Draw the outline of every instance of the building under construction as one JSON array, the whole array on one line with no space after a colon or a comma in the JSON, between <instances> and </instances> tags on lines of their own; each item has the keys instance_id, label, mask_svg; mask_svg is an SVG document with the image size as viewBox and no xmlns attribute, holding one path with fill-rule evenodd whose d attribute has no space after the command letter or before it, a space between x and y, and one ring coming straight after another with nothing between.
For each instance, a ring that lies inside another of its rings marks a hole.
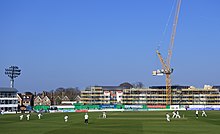
<instances>
[{"instance_id":1,"label":"building under construction","mask_svg":"<svg viewBox=\"0 0 220 134\"><path fill-rule=\"evenodd\" d=\"M82 92L81 90L81 99L82 103L87 104L103 105L104 104L114 104L135 105L167 105L166 102L166 87L164 86L155 86L147 88L126 88L115 86L95 86ZM197 88L190 86L172 86L171 103L171 105L220 105L220 91L218 87L219 86L207 86L207 85L203 87L205 88Z\"/></svg>"},{"instance_id":2,"label":"building under construction","mask_svg":"<svg viewBox=\"0 0 220 134\"><path fill-rule=\"evenodd\" d=\"M172 86L171 103L171 105L219 105L220 103L220 92L218 88L215 88L210 86L206 86L203 88L198 88L187 86ZM124 89L123 92L123 99L122 103L125 104L129 104L134 105L138 104L157 105L166 105L166 87L160 86L162 87L154 87L139 89Z\"/></svg>"}]
</instances>

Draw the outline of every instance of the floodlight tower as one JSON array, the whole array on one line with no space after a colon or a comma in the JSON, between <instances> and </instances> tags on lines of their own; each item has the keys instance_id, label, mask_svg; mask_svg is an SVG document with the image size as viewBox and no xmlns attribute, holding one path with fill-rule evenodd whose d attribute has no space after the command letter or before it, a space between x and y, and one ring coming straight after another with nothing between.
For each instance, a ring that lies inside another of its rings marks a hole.
<instances>
[{"instance_id":1,"label":"floodlight tower","mask_svg":"<svg viewBox=\"0 0 220 134\"><path fill-rule=\"evenodd\" d=\"M10 77L10 87L13 88L14 88L14 78L18 77L21 73L21 70L16 66L11 66L7 69L5 69L5 74L8 75L9 79Z\"/></svg>"}]
</instances>

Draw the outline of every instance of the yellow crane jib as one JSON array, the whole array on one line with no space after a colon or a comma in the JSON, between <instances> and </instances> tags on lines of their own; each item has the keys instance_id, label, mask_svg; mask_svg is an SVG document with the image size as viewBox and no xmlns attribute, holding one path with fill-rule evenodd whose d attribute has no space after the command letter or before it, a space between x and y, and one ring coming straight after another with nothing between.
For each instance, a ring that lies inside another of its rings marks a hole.
<instances>
[{"instance_id":1,"label":"yellow crane jib","mask_svg":"<svg viewBox=\"0 0 220 134\"><path fill-rule=\"evenodd\" d=\"M174 41L176 33L176 30L179 14L181 2L181 0L177 0L177 4L175 12L175 16L172 28L172 32L171 36L170 43L168 51L168 55L166 61L166 63L164 60L161 54L158 50L156 52L159 59L162 65L162 69L159 69L155 71L154 70L152 74L153 76L164 75L165 73L166 77L166 105L171 105L172 101L171 98L172 100L171 83L171 79L170 75L172 74L173 70L174 69L170 68L170 63L172 55L173 45L174 47Z\"/></svg>"}]
</instances>

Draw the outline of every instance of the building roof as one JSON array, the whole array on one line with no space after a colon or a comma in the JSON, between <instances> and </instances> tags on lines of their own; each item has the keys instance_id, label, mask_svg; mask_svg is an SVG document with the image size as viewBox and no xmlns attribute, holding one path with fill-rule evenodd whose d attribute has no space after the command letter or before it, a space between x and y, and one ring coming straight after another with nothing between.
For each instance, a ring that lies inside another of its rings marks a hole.
<instances>
[{"instance_id":1,"label":"building roof","mask_svg":"<svg viewBox=\"0 0 220 134\"><path fill-rule=\"evenodd\" d=\"M16 92L17 94L18 90L14 88L0 87L0 92Z\"/></svg>"},{"instance_id":2,"label":"building roof","mask_svg":"<svg viewBox=\"0 0 220 134\"><path fill-rule=\"evenodd\" d=\"M123 90L123 88L119 86L99 86L102 87L103 90Z\"/></svg>"},{"instance_id":3,"label":"building roof","mask_svg":"<svg viewBox=\"0 0 220 134\"><path fill-rule=\"evenodd\" d=\"M187 89L191 87L189 86L184 86L174 85L170 87L172 88L170 89ZM166 86L151 86L148 88L153 89L166 89Z\"/></svg>"},{"instance_id":4,"label":"building roof","mask_svg":"<svg viewBox=\"0 0 220 134\"><path fill-rule=\"evenodd\" d=\"M29 92L25 92L24 95L33 95L33 93Z\"/></svg>"},{"instance_id":5,"label":"building roof","mask_svg":"<svg viewBox=\"0 0 220 134\"><path fill-rule=\"evenodd\" d=\"M93 86L96 87L100 87L104 90L108 91L108 90L112 91L113 90L118 90L129 89L133 88L133 85L129 84L131 83L126 82L124 83L123 83L118 86Z\"/></svg>"},{"instance_id":6,"label":"building roof","mask_svg":"<svg viewBox=\"0 0 220 134\"><path fill-rule=\"evenodd\" d=\"M215 88L220 89L220 86L218 84L217 86L213 86L213 88Z\"/></svg>"}]
</instances>

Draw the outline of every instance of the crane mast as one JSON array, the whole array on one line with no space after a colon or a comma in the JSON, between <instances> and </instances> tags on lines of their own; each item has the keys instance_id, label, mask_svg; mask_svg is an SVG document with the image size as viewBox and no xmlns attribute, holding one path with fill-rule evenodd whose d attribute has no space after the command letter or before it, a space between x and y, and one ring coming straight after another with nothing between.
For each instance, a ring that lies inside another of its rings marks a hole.
<instances>
[{"instance_id":1,"label":"crane mast","mask_svg":"<svg viewBox=\"0 0 220 134\"><path fill-rule=\"evenodd\" d=\"M169 46L167 60L166 58L166 63L164 60L161 54L158 50L156 52L162 65L162 70L153 71L153 75L158 75L165 74L166 76L166 105L171 105L172 101L172 97L171 82L171 75L173 71L173 70L170 66L171 56L172 58L172 52L174 44L174 41L176 33L176 29L178 21L179 14L181 2L181 0L177 0L177 5L175 13L175 16L172 28L172 32Z\"/></svg>"}]
</instances>

